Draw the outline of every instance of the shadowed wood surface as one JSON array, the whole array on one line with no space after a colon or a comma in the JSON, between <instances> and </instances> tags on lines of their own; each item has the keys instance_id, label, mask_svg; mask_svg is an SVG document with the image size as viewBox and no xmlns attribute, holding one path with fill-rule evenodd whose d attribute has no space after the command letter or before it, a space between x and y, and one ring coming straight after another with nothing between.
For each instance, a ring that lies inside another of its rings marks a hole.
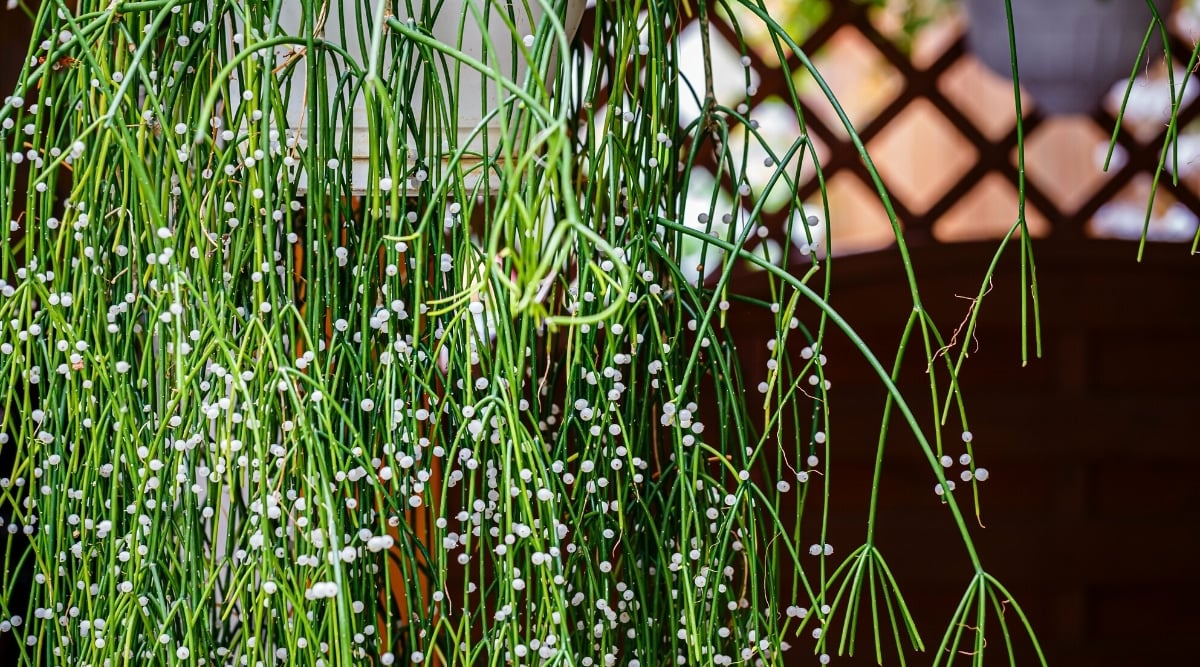
<instances>
[{"instance_id":1,"label":"shadowed wood surface","mask_svg":"<svg viewBox=\"0 0 1200 667\"><path fill-rule=\"evenodd\" d=\"M1144 263L1135 263L1135 244L1099 241L1044 242L1035 246L1042 300L1044 357L1021 368L1017 255L1005 259L981 315L979 331L961 376L978 463L992 472L981 486L983 528L973 530L985 566L1005 584L1032 618L1052 665L1178 664L1200 620L1195 601L1200 591L1200 574L1191 566L1200 543L1200 486L1194 481L1200 458L1196 405L1200 405L1200 270L1182 246L1151 245ZM935 645L972 574L948 513L933 494L935 479L902 420L892 418L881 492L879 547L901 584L926 642ZM876 377L843 335L833 334L825 346L827 376L832 382L832 542L844 555L862 542L884 392ZM834 263L833 304L889 366L911 303L895 252L841 258ZM969 302L960 295L976 295L993 243L925 246L913 254L926 306L947 334L966 315ZM764 379L766 340L756 339L755 316L735 317L748 387ZM900 383L923 426L931 424L928 385L920 350L912 349ZM836 664L871 664L869 637L859 633L859 659ZM952 422L944 431L948 453L960 453L959 430ZM1035 664L1027 651L1016 664Z\"/></svg>"}]
</instances>

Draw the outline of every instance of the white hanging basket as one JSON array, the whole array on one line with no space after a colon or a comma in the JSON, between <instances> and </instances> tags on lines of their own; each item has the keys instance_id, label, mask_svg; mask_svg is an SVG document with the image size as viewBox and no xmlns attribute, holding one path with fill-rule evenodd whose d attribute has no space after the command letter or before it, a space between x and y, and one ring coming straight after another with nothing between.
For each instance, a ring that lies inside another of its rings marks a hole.
<instances>
[{"instance_id":1,"label":"white hanging basket","mask_svg":"<svg viewBox=\"0 0 1200 667\"><path fill-rule=\"evenodd\" d=\"M543 6L536 0L411 0L412 12L400 1L396 20L429 29L435 39L497 69L504 78L520 84L531 66L519 47L519 41L534 34L543 15ZM493 151L499 143L501 120L494 113L480 132L484 119L510 96L495 80L466 65L447 59L451 80L437 79L443 88L455 85L457 104L453 144L448 136L439 137L439 152L465 147L467 152L461 164L468 189L475 186L482 174L478 166L486 147ZM371 30L373 18L379 0L368 0L365 8L352 1L331 1L320 35L346 51L365 70L372 50ZM335 136L343 136L348 120L352 137L351 185L355 194L367 193L370 146L366 94L356 94L350 114L340 114ZM307 95L314 93L306 80L305 68L298 65L293 76L286 116L291 130L299 134L300 143L305 143ZM280 25L291 34L300 34L302 6L300 0L283 0ZM420 115L425 92L433 89L418 78L414 95L403 105L405 112ZM582 14L584 0L570 0L568 15L568 39L572 36ZM338 86L336 69L329 67L324 95ZM301 173L298 191L307 191L307 177ZM485 53L484 24L492 48ZM394 72L383 71L384 80L394 80ZM440 2L441 7L429 26L433 10ZM491 176L491 190L499 186ZM394 39L394 34L385 34L384 39Z\"/></svg>"},{"instance_id":2,"label":"white hanging basket","mask_svg":"<svg viewBox=\"0 0 1200 667\"><path fill-rule=\"evenodd\" d=\"M1078 114L1093 111L1114 82L1128 77L1152 16L1144 0L1012 0L1020 82L1033 96L1039 107L1050 114ZM965 0L964 5L968 18L968 46L981 61L1000 76L1011 79L1010 49L1004 0ZM1148 51L1150 63L1163 54L1162 42L1156 35L1151 40ZM1154 0L1160 15L1168 16L1173 0Z\"/></svg>"}]
</instances>

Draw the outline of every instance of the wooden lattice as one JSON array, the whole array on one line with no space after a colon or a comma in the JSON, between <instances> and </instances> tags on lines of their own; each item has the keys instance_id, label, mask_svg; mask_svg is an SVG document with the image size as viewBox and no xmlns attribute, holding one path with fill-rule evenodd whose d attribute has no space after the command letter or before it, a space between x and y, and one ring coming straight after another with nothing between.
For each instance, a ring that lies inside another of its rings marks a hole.
<instances>
[{"instance_id":1,"label":"wooden lattice","mask_svg":"<svg viewBox=\"0 0 1200 667\"><path fill-rule=\"evenodd\" d=\"M961 171L938 181L936 193L922 192L922 202L915 206L902 192L891 189L889 193L910 244L938 243L934 225L966 200L989 178L1005 181L1016 191L1019 178L1014 159L1018 137L1012 101L981 123L979 115L961 107L948 92L945 79L974 58L967 47L961 21L956 22L957 37L944 42L940 52L917 63L878 26L868 6L857 2L829 2L829 16L800 44L805 54L817 54L842 31L852 31L873 49L883 67L893 69L901 82L897 93L856 129L870 151L887 129L917 107L931 108L974 150L969 163ZM1052 242L1068 242L1087 237L1089 222L1105 204L1115 201L1137 180L1154 175L1168 130L1165 124L1150 133L1135 133L1123 128L1116 132L1117 151L1124 156L1109 171L1096 177L1097 183L1065 206L1057 194L1054 174L1041 180L1027 177L1024 188L1030 215L1048 223L1049 229L1041 231ZM807 100L801 102L808 135L822 144L827 155L821 165L827 183L848 175L868 190L874 190L869 173L843 130ZM786 81L803 67L794 53L779 65L758 60L752 65L761 78L756 95L744 100L751 113L765 100L775 97L788 99ZM1200 212L1199 184L1181 178L1177 183L1165 176L1158 182L1159 193L1167 195L1193 212ZM1026 145L1052 137L1059 129L1034 103L1027 103L1023 118ZM1118 122L1113 110L1098 104L1088 118L1091 133L1105 141ZM763 211L763 222L784 248L789 246L782 232L788 222L789 210ZM1174 63L1186 62L1193 48L1189 39L1173 31L1170 45ZM1178 127L1185 127L1200 116L1200 97L1195 97L1180 110ZM718 18L721 12L713 11L713 30L732 45L739 42L734 28ZM798 194L801 201L811 201L820 189L815 177L801 183ZM582 43L590 43L595 8L590 8L583 22ZM733 200L735 185L727 180L721 185ZM1006 123L998 133L994 123ZM682 34L688 25L676 26ZM792 260L803 259L793 251Z\"/></svg>"}]
</instances>

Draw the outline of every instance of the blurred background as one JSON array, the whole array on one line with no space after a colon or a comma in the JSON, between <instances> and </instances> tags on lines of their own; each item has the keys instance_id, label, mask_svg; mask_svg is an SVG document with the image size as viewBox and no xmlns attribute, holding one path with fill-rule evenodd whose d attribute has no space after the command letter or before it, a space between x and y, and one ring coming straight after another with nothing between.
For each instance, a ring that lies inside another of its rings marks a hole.
<instances>
[{"instance_id":1,"label":"blurred background","mask_svg":"<svg viewBox=\"0 0 1200 667\"><path fill-rule=\"evenodd\" d=\"M1191 480L1200 458L1200 267L1191 251L1200 211L1200 112L1195 81L1181 89L1200 24L1194 3L1179 3L1169 20L1171 55L1148 53L1138 67L1111 159L1109 145L1134 63L1132 57L1092 97L1042 106L1035 90L1023 90L1027 210L1040 292L1043 354L1022 366L1021 281L1018 244L1009 244L980 319L970 352L961 376L978 462L993 473L981 488L981 528L975 531L982 558L1030 615L1052 665L1191 664L1200 579L1192 565L1200 540L1200 487ZM1016 113L1010 76L997 75L975 55L964 8L957 2L932 3L914 27L903 3L797 2L766 2L813 59L858 130L890 194L910 246L925 305L948 336L968 314L988 264L1018 215ZM830 105L796 59L780 63L773 46L748 35L756 95L747 97L735 35L725 29L726 42L713 51L726 60L728 86L716 92L729 107L744 102L765 133L778 133L781 148L805 131L820 155L827 185L833 266L831 303L888 364L912 304L888 220L869 175ZM933 491L935 480L903 423L893 419L883 477L880 548L902 585L926 644L935 648L972 574L966 556L955 553L954 525ZM862 541L884 390L846 338L835 335L824 348L833 385L831 438L835 444L831 543L851 548ZM742 317L743 364L750 387L763 378L767 354L761 326ZM785 238L786 201L778 201L772 233L762 242L792 267L808 264L802 241ZM929 429L928 379L918 351L901 384ZM1171 75L1179 94L1178 167L1168 152L1166 173L1154 183L1171 116ZM1062 57L1086 69L1116 40L1108 27L1105 41L1077 44ZM786 76L798 82L807 112L803 129L784 101ZM747 269L738 288L770 299L765 278ZM810 167L799 194L820 213L818 183ZM835 663L872 664L869 637L859 632L860 658ZM1140 0L1145 17L1134 22L1135 55L1151 16ZM1072 25L1050 24L1051 41L1068 42ZM977 20L976 30L1005 33L1005 24ZM1040 63L1022 55L1022 79ZM1149 242L1139 263L1137 242L1145 228ZM1019 650L1018 665L1036 664L1033 654ZM696 25L683 28L683 39L699 39ZM953 423L943 434L954 443L959 434ZM1035 34L1019 47L1037 49ZM807 653L790 664L812 664Z\"/></svg>"}]
</instances>

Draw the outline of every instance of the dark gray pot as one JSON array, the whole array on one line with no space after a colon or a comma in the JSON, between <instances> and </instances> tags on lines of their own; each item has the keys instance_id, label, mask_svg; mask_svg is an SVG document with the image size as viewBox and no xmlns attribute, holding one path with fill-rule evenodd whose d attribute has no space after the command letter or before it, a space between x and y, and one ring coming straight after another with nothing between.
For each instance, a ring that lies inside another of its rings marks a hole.
<instances>
[{"instance_id":1,"label":"dark gray pot","mask_svg":"<svg viewBox=\"0 0 1200 667\"><path fill-rule=\"evenodd\" d=\"M1023 87L1030 92L1041 109L1050 114L1071 114L1092 112L1114 82L1128 77L1152 16L1144 0L1012 0L1020 77ZM967 35L969 49L989 68L1007 79L1011 79L1010 54L1004 0L963 0L969 23ZM1160 58L1163 52L1161 40L1156 35L1148 49L1151 58ZM1160 14L1166 17L1173 0L1153 0Z\"/></svg>"}]
</instances>

